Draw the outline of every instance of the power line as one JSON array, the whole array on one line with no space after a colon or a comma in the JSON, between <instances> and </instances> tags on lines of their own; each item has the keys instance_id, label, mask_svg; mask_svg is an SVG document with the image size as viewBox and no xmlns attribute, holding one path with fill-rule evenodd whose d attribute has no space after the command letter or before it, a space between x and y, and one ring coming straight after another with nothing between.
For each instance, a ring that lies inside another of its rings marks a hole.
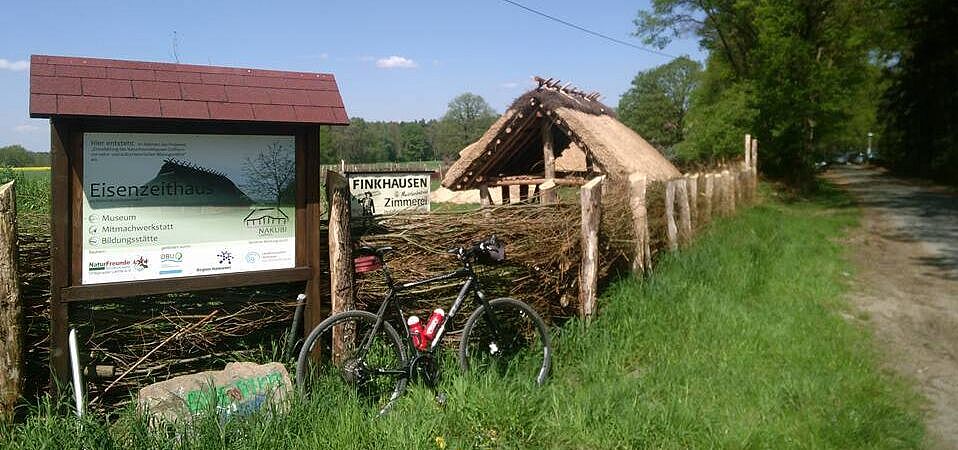
<instances>
[{"instance_id":1,"label":"power line","mask_svg":"<svg viewBox=\"0 0 958 450\"><path fill-rule=\"evenodd\" d=\"M677 58L677 56L641 46L612 37L569 22L548 14L529 7L512 0L501 0L504 2L559 23L575 29L589 34L618 44L627 46L635 49L670 58Z\"/></svg>"}]
</instances>

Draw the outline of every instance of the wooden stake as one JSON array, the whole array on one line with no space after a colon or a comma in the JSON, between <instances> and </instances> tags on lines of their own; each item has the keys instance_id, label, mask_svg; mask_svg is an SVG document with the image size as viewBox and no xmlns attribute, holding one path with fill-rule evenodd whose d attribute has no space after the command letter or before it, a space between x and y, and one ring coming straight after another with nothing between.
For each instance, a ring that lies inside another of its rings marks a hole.
<instances>
[{"instance_id":1,"label":"wooden stake","mask_svg":"<svg viewBox=\"0 0 958 450\"><path fill-rule=\"evenodd\" d=\"M330 206L328 228L328 241L331 295L331 315L355 308L353 286L354 269L353 265L350 220L350 195L345 178L339 174L330 170L327 174L326 187ZM332 337L333 342L332 351L334 359L348 352L348 347L355 340L351 333L356 330L334 329Z\"/></svg>"},{"instance_id":2,"label":"wooden stake","mask_svg":"<svg viewBox=\"0 0 958 450\"><path fill-rule=\"evenodd\" d=\"M675 180L670 180L666 182L665 210L667 229L667 236L669 249L673 251L678 250L677 229L674 212L675 196L675 192L676 184Z\"/></svg>"},{"instance_id":3,"label":"wooden stake","mask_svg":"<svg viewBox=\"0 0 958 450\"><path fill-rule=\"evenodd\" d=\"M546 179L546 181L538 186L538 188L540 203L545 204L553 204L557 202L558 198L556 194L555 189L557 185L554 179Z\"/></svg>"},{"instance_id":4,"label":"wooden stake","mask_svg":"<svg viewBox=\"0 0 958 450\"><path fill-rule=\"evenodd\" d=\"M630 208L632 212L633 220L633 230L636 241L632 266L633 273L640 274L650 271L651 267L651 260L646 199L646 188L647 180L644 174L635 173L629 176L630 196Z\"/></svg>"},{"instance_id":5,"label":"wooden stake","mask_svg":"<svg viewBox=\"0 0 958 450\"><path fill-rule=\"evenodd\" d=\"M15 189L13 181L0 186L0 422L12 420L15 407L20 398L22 388L21 383L23 376L23 349L22 306L20 297L18 263Z\"/></svg>"},{"instance_id":6,"label":"wooden stake","mask_svg":"<svg viewBox=\"0 0 958 450\"><path fill-rule=\"evenodd\" d=\"M704 196L703 198L705 202L704 207L704 214L703 216L705 221L711 221L713 213L714 187L715 174L709 173L705 175Z\"/></svg>"},{"instance_id":7,"label":"wooden stake","mask_svg":"<svg viewBox=\"0 0 958 450\"><path fill-rule=\"evenodd\" d=\"M581 188L580 193L581 217L581 239L582 259L579 276L580 294L579 292L580 317L587 319L594 315L597 293L599 245L598 236L601 223L601 184L605 177L601 176L592 180Z\"/></svg>"},{"instance_id":8,"label":"wooden stake","mask_svg":"<svg viewBox=\"0 0 958 450\"><path fill-rule=\"evenodd\" d=\"M679 214L679 222L680 238L682 243L687 244L691 241L692 234L691 227L690 203L689 199L687 178L683 177L676 180L676 199L678 204Z\"/></svg>"},{"instance_id":9,"label":"wooden stake","mask_svg":"<svg viewBox=\"0 0 958 450\"><path fill-rule=\"evenodd\" d=\"M691 227L693 231L697 229L700 220L698 216L698 184L699 174L695 173L687 177L691 223Z\"/></svg>"},{"instance_id":10,"label":"wooden stake","mask_svg":"<svg viewBox=\"0 0 958 450\"><path fill-rule=\"evenodd\" d=\"M752 138L750 134L745 134L744 156L745 168L751 168L751 146Z\"/></svg>"},{"instance_id":11,"label":"wooden stake","mask_svg":"<svg viewBox=\"0 0 958 450\"><path fill-rule=\"evenodd\" d=\"M552 133L552 124L547 121L542 121L541 132L541 137L543 148L544 172L544 177L547 181L555 179L555 166L554 145ZM541 193L540 198L540 202L544 204L553 204L556 200L555 192L551 190L540 187Z\"/></svg>"}]
</instances>

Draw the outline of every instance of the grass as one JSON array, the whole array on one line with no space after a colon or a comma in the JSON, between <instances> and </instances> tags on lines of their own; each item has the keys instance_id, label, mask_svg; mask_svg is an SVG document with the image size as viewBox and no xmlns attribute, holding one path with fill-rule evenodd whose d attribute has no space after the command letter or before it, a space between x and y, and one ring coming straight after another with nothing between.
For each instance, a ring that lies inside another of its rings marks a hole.
<instances>
[{"instance_id":1,"label":"grass","mask_svg":"<svg viewBox=\"0 0 958 450\"><path fill-rule=\"evenodd\" d=\"M653 277L615 282L600 299L601 313L587 328L574 321L556 332L554 378L542 389L517 380L462 376L449 369L441 387L449 399L444 409L436 405L425 388L413 387L387 418L373 418L349 392L337 390L294 401L288 414L262 414L221 424L214 418L201 418L190 432L151 433L131 410L108 423L92 419L81 424L46 405L37 406L24 425L0 427L0 447L11 448L710 448L915 448L923 444L923 425L911 388L880 370L867 333L841 318L846 309L842 272L851 270L837 241L857 220L857 211L832 190L818 197L785 202L767 194L767 202L713 225L691 248L661 258Z\"/></svg>"}]
</instances>

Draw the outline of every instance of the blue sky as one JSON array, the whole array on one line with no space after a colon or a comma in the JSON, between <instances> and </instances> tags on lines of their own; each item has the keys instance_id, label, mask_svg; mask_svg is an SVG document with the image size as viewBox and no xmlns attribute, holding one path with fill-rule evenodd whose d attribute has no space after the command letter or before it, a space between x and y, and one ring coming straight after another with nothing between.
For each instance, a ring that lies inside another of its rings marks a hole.
<instances>
[{"instance_id":1,"label":"blue sky","mask_svg":"<svg viewBox=\"0 0 958 450\"><path fill-rule=\"evenodd\" d=\"M349 115L374 120L411 120L441 117L452 97L467 91L482 95L499 113L529 86L531 76L539 75L571 81L584 90L598 90L606 103L614 106L637 72L668 62L667 58L603 40L540 17L499 0L443 1L328 1L295 2L166 0L148 2L126 1L18 1L5 5L0 27L0 146L19 143L36 152L49 150L48 121L28 118L29 54L43 54L173 62L173 33L176 32L179 62L288 70L332 72L336 75ZM642 45L639 39L630 36L637 10L648 7L648 0L632 1L518 0L528 6L613 37ZM702 60L703 54L694 40L681 40L663 51Z\"/></svg>"}]
</instances>

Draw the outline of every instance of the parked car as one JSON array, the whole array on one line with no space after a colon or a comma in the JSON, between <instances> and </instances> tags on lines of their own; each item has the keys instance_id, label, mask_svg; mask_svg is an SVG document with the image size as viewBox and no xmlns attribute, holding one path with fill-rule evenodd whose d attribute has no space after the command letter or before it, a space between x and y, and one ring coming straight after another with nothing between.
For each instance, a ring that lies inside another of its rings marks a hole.
<instances>
[{"instance_id":1,"label":"parked car","mask_svg":"<svg viewBox=\"0 0 958 450\"><path fill-rule=\"evenodd\" d=\"M849 154L847 153L841 153L839 154L838 154L833 158L832 163L841 165L845 165L849 164Z\"/></svg>"},{"instance_id":2,"label":"parked car","mask_svg":"<svg viewBox=\"0 0 958 450\"><path fill-rule=\"evenodd\" d=\"M865 163L865 157L863 153L860 152L855 154L850 159L851 163L858 165L861 165Z\"/></svg>"}]
</instances>

